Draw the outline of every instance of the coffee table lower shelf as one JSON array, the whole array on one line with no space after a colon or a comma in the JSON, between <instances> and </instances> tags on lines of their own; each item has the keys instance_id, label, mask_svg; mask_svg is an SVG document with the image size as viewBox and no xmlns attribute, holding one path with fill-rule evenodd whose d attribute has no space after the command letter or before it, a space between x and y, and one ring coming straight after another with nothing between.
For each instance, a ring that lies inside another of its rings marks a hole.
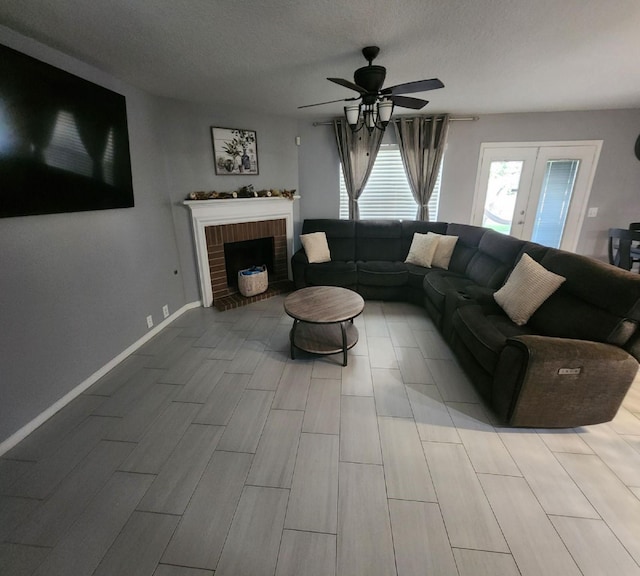
<instances>
[{"instance_id":1,"label":"coffee table lower shelf","mask_svg":"<svg viewBox=\"0 0 640 576\"><path fill-rule=\"evenodd\" d=\"M343 366L347 366L347 350L351 349L358 341L358 330L351 320L339 323L317 324L295 320L290 332L291 358L294 359L294 352L296 348L309 353L321 355L343 354Z\"/></svg>"}]
</instances>

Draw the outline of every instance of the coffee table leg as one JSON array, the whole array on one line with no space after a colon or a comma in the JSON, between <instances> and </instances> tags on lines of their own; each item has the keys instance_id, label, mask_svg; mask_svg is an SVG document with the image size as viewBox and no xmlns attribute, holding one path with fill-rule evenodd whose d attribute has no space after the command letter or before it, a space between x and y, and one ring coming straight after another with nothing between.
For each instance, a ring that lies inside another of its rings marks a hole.
<instances>
[{"instance_id":1,"label":"coffee table leg","mask_svg":"<svg viewBox=\"0 0 640 576\"><path fill-rule=\"evenodd\" d=\"M345 322L340 322L342 338L343 360L343 366L347 367L347 337L346 333Z\"/></svg>"},{"instance_id":2,"label":"coffee table leg","mask_svg":"<svg viewBox=\"0 0 640 576\"><path fill-rule=\"evenodd\" d=\"M294 319L293 325L290 331L290 351L291 359L294 359L294 352L295 344L294 346L295 333L297 325L299 321L296 319Z\"/></svg>"}]
</instances>

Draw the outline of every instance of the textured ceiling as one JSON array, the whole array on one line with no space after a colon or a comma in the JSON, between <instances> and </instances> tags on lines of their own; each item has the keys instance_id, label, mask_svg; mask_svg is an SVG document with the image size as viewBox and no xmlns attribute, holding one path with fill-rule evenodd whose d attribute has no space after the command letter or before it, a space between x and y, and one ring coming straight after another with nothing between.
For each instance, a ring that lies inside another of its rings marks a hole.
<instances>
[{"instance_id":1,"label":"textured ceiling","mask_svg":"<svg viewBox=\"0 0 640 576\"><path fill-rule=\"evenodd\" d=\"M353 71L366 63L359 50L374 43L382 49L376 63L387 67L387 86L436 76L444 82L445 89L414 95L432 101L424 111L466 114L640 107L640 4L639 0L319 0L98 0L1 0L0 23L95 66L131 84L158 95L212 104L229 105L300 118L330 116L341 111L341 103L299 111L296 106L351 96L356 93L326 81L328 76L352 79Z\"/></svg>"}]
</instances>

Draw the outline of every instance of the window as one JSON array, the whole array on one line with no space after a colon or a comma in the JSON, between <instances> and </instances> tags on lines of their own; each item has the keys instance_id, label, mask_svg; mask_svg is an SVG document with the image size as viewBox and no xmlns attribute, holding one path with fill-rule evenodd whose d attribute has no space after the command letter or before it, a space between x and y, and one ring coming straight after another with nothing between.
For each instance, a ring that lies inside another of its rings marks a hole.
<instances>
[{"instance_id":1,"label":"window","mask_svg":"<svg viewBox=\"0 0 640 576\"><path fill-rule=\"evenodd\" d=\"M417 207L407 180L398 145L382 145L377 156L369 179L366 186L359 199L360 219L367 219L390 218L411 220L415 219ZM440 169L433 193L428 204L430 221L436 221L437 217L442 169L442 163ZM348 199L341 166L340 164L340 219L348 219Z\"/></svg>"},{"instance_id":2,"label":"window","mask_svg":"<svg viewBox=\"0 0 640 576\"><path fill-rule=\"evenodd\" d=\"M77 128L76 120L70 112L60 111L57 117L51 140L44 153L45 161L48 165L91 178L93 174L93 162L83 143ZM113 129L110 127L102 159L103 179L105 183L114 185L114 138Z\"/></svg>"},{"instance_id":3,"label":"window","mask_svg":"<svg viewBox=\"0 0 640 576\"><path fill-rule=\"evenodd\" d=\"M60 111L57 117L51 140L44 154L46 163L50 166L75 173L84 176L91 177L92 173L92 161L81 140L76 124L75 119L71 113L64 111Z\"/></svg>"}]
</instances>

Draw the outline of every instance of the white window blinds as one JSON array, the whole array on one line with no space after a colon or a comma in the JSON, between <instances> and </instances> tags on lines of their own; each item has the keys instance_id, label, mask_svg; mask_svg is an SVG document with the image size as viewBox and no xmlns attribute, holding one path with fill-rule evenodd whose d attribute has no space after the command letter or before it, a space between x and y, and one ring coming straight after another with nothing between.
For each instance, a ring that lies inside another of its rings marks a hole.
<instances>
[{"instance_id":1,"label":"white window blinds","mask_svg":"<svg viewBox=\"0 0 640 576\"><path fill-rule=\"evenodd\" d=\"M548 246L558 248L561 242L579 165L580 160L549 160L547 164L532 235L532 241Z\"/></svg>"},{"instance_id":2,"label":"white window blinds","mask_svg":"<svg viewBox=\"0 0 640 576\"><path fill-rule=\"evenodd\" d=\"M398 219L411 220L415 219L417 207L407 180L398 145L382 145L376 158L370 177L364 190L359 199L360 219ZM429 202L429 221L436 221L437 217L442 169L441 165L435 187ZM340 164L340 219L348 219L348 199L341 166Z\"/></svg>"}]
</instances>

